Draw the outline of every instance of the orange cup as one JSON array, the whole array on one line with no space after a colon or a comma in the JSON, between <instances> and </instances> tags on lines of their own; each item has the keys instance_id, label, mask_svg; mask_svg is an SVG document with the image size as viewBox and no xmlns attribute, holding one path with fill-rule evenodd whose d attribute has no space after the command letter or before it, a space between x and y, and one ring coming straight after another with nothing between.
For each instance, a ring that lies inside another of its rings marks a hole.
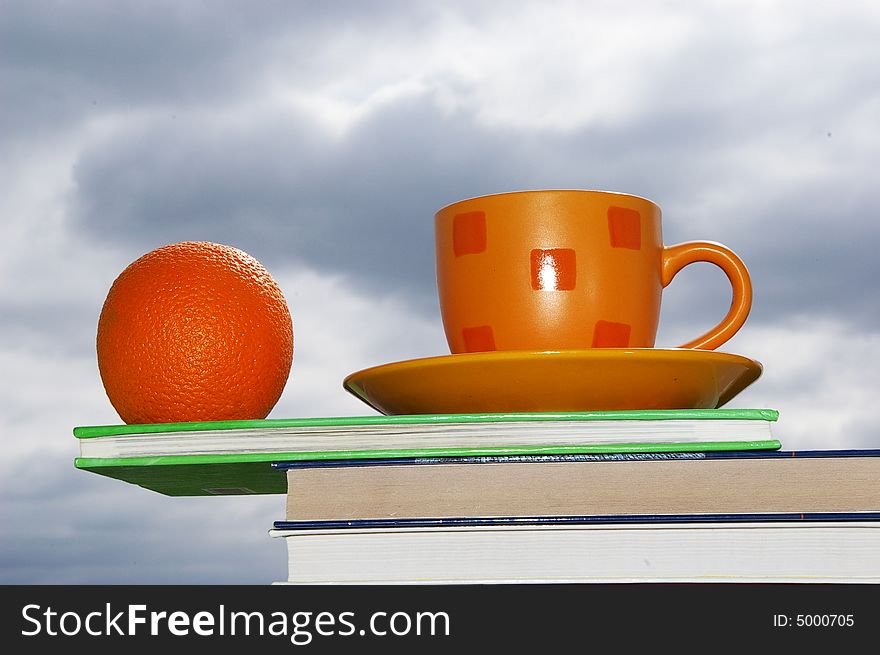
<instances>
[{"instance_id":1,"label":"orange cup","mask_svg":"<svg viewBox=\"0 0 880 655\"><path fill-rule=\"evenodd\" d=\"M435 216L437 284L444 327L452 354L499 350L530 350L537 351L610 347L653 348L658 325L662 291L685 265L700 261L714 263L726 273L734 291L730 310L718 325L681 348L715 349L732 337L744 323L750 310L752 293L749 273L740 258L728 248L714 242L689 242L665 248L661 233L661 210L654 202L629 194L575 190L548 190L505 193L468 199L443 207Z\"/></svg>"}]
</instances>

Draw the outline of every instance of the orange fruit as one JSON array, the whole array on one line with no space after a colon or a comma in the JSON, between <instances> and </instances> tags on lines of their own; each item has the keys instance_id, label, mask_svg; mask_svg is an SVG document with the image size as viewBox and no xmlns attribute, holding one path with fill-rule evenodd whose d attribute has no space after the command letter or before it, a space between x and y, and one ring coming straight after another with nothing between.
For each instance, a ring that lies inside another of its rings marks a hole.
<instances>
[{"instance_id":1,"label":"orange fruit","mask_svg":"<svg viewBox=\"0 0 880 655\"><path fill-rule=\"evenodd\" d=\"M207 242L185 242L165 246L145 254L127 267L113 283L101 311L97 333L97 357L101 378L112 405L126 423L155 423L265 418L278 400L289 376L293 352L293 330L290 314L282 292L267 270L253 257L233 247Z\"/></svg>"}]
</instances>

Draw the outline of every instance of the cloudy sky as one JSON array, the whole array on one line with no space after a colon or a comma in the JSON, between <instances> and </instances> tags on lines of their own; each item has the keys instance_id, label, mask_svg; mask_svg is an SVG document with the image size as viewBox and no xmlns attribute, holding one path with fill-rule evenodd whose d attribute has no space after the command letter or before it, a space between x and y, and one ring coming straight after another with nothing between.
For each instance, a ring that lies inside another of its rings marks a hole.
<instances>
[{"instance_id":1,"label":"cloudy sky","mask_svg":"<svg viewBox=\"0 0 880 655\"><path fill-rule=\"evenodd\" d=\"M880 389L880 216L877 187L880 155L880 13L877 2L468 2L0 2L0 437L0 582L268 582L286 577L285 547L265 532L283 512L283 497L173 499L74 469L73 426L119 422L100 385L94 347L97 317L110 284L128 263L157 246L181 240L211 240L236 246L261 259L282 287L294 318L296 349L291 378L271 417L368 414L372 411L340 389L344 375L367 366L448 352L439 319L434 280L432 216L436 208L473 195L537 188L607 189L647 196L663 207L666 244L697 239L721 241L739 253L751 270L755 291L753 311L743 330L722 349L762 361L765 375L730 406L779 408L777 432L786 448L880 447L876 394ZM665 293L658 346L676 346L715 324L731 302L727 282L717 269L702 263L682 272Z\"/></svg>"}]
</instances>

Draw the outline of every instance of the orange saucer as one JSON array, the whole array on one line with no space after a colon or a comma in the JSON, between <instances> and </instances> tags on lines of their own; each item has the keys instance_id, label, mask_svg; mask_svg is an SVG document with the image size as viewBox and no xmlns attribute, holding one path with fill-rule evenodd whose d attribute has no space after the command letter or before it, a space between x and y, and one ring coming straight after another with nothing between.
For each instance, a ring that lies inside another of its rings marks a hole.
<instances>
[{"instance_id":1,"label":"orange saucer","mask_svg":"<svg viewBox=\"0 0 880 655\"><path fill-rule=\"evenodd\" d=\"M500 351L450 355L410 360L373 367L350 374L343 382L344 388L385 415L621 410L640 409L710 409L722 406L757 379L762 373L761 363L742 356L714 351L690 349L603 349L594 349L542 352L522 351Z\"/></svg>"}]
</instances>

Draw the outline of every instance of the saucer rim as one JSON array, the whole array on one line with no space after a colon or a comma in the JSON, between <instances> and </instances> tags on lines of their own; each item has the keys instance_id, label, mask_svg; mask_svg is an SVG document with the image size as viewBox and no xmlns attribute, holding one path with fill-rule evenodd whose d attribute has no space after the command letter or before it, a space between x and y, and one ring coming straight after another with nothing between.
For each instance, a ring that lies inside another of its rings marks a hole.
<instances>
[{"instance_id":1,"label":"saucer rim","mask_svg":"<svg viewBox=\"0 0 880 655\"><path fill-rule=\"evenodd\" d=\"M486 361L514 359L533 359L543 357L570 357L596 359L609 359L629 355L660 360L671 357L700 358L718 358L732 362L738 362L748 367L757 367L759 378L763 373L763 365L759 361L743 355L721 351L690 348L593 348L587 349L534 350L502 350L465 353L453 353L416 358L371 366L348 374L343 381L343 387L350 392L350 380L356 376L360 377L386 367L415 368L440 364L456 360Z\"/></svg>"}]
</instances>

